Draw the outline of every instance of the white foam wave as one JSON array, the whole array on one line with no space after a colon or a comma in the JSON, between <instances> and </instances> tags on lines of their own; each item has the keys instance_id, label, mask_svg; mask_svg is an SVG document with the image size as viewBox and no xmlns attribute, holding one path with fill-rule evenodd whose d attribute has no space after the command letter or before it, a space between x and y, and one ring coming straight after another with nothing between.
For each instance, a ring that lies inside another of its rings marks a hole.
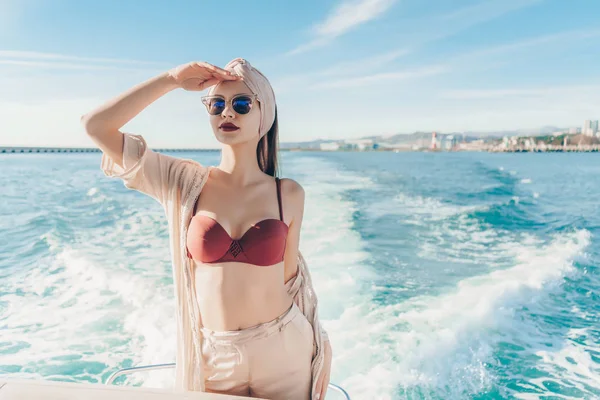
<instances>
[{"instance_id":1,"label":"white foam wave","mask_svg":"<svg viewBox=\"0 0 600 400\"><path fill-rule=\"evenodd\" d=\"M39 239L46 242L50 251L54 251L61 248L62 244L62 243L60 239L56 233L56 229L53 229L39 236Z\"/></svg>"},{"instance_id":2,"label":"white foam wave","mask_svg":"<svg viewBox=\"0 0 600 400\"><path fill-rule=\"evenodd\" d=\"M510 268L463 280L457 285L455 290L437 297L423 297L402 303L374 309L364 306L356 306L345 311L340 324L358 324L358 329L352 332L353 342L364 344L357 348L343 342L339 345L346 354L345 363L351 362L349 352L358 353L368 361L361 377L355 376L346 381L349 388L358 393L370 393L370 398L390 398L393 389L403 388L405 394L430 392L445 398L462 398L468 393L476 393L490 386L495 380L487 367L494 345L501 340L502 331L515 329L515 323L527 324L527 321L513 321L513 311L519 307L539 301L545 293L561 283L564 276L573 270L572 262L590 243L590 233L585 230L559 236L546 245L514 243L515 264Z\"/></svg>"},{"instance_id":3,"label":"white foam wave","mask_svg":"<svg viewBox=\"0 0 600 400\"><path fill-rule=\"evenodd\" d=\"M371 269L365 265L369 255L365 252L361 237L353 228L353 215L357 207L343 196L345 191L355 189L362 189L373 184L369 179L340 170L336 165L318 158L297 158L290 160L290 172L285 175L295 177L294 173L307 174L296 177L302 183L306 192L306 203L300 248L307 260L319 299L319 311L321 320L331 339L334 349L331 381L346 388L347 382L362 376L364 359L361 348L369 343L355 341L354 336L361 328L360 324L361 312L354 315L358 318L348 323L348 313L371 304L371 283L376 277ZM350 390L351 398L371 398L369 391L355 387ZM331 392L327 397L338 398Z\"/></svg>"},{"instance_id":4,"label":"white foam wave","mask_svg":"<svg viewBox=\"0 0 600 400\"><path fill-rule=\"evenodd\" d=\"M567 339L558 344L555 349L540 350L535 353L542 360L537 363L537 367L546 372L551 377L536 378L530 379L531 383L540 387L544 387L548 381L556 381L559 377L558 385L563 385L566 380L570 386L576 387L582 394L589 394L590 387L600 391L600 365L593 360L591 354L600 354L600 347L589 343L586 338L588 335L588 329L570 329L567 334ZM519 398L519 394L515 395Z\"/></svg>"},{"instance_id":5,"label":"white foam wave","mask_svg":"<svg viewBox=\"0 0 600 400\"><path fill-rule=\"evenodd\" d=\"M14 294L3 295L2 300L8 304L4 317L3 342L24 344L19 351L2 355L3 363L21 366L27 370L40 371L35 373L17 372L17 376L38 378L63 375L65 368L70 368L71 360L78 360L77 365L93 365L95 372L86 372L85 367L68 374L64 379L87 379L94 382L121 363L129 360L136 364L172 362L175 353L174 306L171 288L164 283L165 270L154 265L138 266L144 273L129 269L129 263L135 256L120 254L120 248L111 251L115 243L127 246L127 240L115 241L109 236L95 236L96 240L82 240L77 250L66 246L50 232L42 237L50 244L51 253L41 260L23 276L11 276L6 284ZM154 257L168 258L168 246L163 250L158 246L153 249ZM163 381L154 380L153 385L172 385L173 379L163 377ZM133 381L140 376L132 376ZM93 236L94 232L85 232Z\"/></svg>"},{"instance_id":6,"label":"white foam wave","mask_svg":"<svg viewBox=\"0 0 600 400\"><path fill-rule=\"evenodd\" d=\"M489 207L480 205L474 206L463 206L446 203L434 198L419 196L414 196L402 193L394 197L391 202L389 198L379 202L373 203L366 212L371 216L376 218L388 215L402 215L402 222L411 224L420 225L449 218L456 215L486 210Z\"/></svg>"},{"instance_id":7,"label":"white foam wave","mask_svg":"<svg viewBox=\"0 0 600 400\"><path fill-rule=\"evenodd\" d=\"M484 205L464 206L449 204L434 198L401 194L394 198L392 202L375 203L371 208L376 214L400 216L399 223L414 225L425 228L419 234L417 255L424 259L465 264L486 264L491 267L498 265L506 259L507 250L513 243L512 238L505 232L500 232L489 227L470 214L488 210L490 206Z\"/></svg>"}]
</instances>

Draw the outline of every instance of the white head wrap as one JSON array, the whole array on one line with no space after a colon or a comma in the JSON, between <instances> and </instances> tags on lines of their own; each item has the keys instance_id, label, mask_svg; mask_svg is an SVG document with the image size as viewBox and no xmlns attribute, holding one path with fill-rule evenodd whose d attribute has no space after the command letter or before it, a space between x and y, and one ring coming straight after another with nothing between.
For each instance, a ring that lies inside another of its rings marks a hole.
<instances>
[{"instance_id":1,"label":"white head wrap","mask_svg":"<svg viewBox=\"0 0 600 400\"><path fill-rule=\"evenodd\" d=\"M261 119L259 129L259 135L261 139L267 133L274 123L276 105L274 92L270 83L266 77L257 69L252 66L249 62L242 58L236 58L227 64L224 69L242 77L244 82L253 94L257 95L258 100L260 104ZM213 86L210 90L210 94L212 94L216 86Z\"/></svg>"}]
</instances>

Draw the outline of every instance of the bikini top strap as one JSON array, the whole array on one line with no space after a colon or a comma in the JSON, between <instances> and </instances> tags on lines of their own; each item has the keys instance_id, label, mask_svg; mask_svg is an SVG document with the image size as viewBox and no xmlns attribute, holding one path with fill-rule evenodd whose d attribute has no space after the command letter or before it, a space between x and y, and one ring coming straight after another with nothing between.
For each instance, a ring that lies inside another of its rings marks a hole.
<instances>
[{"instance_id":1,"label":"bikini top strap","mask_svg":"<svg viewBox=\"0 0 600 400\"><path fill-rule=\"evenodd\" d=\"M277 192L279 209L280 219L282 222L283 220L283 215L282 206L280 185L280 181L278 177L276 177Z\"/></svg>"}]
</instances>

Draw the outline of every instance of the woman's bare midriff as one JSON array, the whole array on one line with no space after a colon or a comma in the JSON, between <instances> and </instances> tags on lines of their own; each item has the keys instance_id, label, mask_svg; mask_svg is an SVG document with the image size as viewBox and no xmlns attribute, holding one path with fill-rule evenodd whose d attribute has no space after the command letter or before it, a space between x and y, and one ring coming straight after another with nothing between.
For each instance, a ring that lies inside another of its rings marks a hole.
<instances>
[{"instance_id":1,"label":"woman's bare midriff","mask_svg":"<svg viewBox=\"0 0 600 400\"><path fill-rule=\"evenodd\" d=\"M216 331L229 331L245 329L259 324L271 321L286 311L292 304L293 300L287 292L284 282L284 262L270 266L256 266L251 264L232 262L217 264L204 264L195 260L194 278L199 308L202 318L202 324L205 328Z\"/></svg>"}]
</instances>

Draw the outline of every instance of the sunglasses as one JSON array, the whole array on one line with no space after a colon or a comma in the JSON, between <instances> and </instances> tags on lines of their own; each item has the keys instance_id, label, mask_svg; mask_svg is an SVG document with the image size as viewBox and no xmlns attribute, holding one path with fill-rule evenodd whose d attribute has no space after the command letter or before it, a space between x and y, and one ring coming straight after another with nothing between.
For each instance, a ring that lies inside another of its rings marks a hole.
<instances>
[{"instance_id":1,"label":"sunglasses","mask_svg":"<svg viewBox=\"0 0 600 400\"><path fill-rule=\"evenodd\" d=\"M232 109L238 114L244 115L250 112L254 103L257 99L257 95L251 95L242 94L233 97L230 101ZM212 95L214 96L206 96L202 97L202 101L205 105L209 114L212 115L220 115L224 110L228 102L223 96Z\"/></svg>"}]
</instances>

